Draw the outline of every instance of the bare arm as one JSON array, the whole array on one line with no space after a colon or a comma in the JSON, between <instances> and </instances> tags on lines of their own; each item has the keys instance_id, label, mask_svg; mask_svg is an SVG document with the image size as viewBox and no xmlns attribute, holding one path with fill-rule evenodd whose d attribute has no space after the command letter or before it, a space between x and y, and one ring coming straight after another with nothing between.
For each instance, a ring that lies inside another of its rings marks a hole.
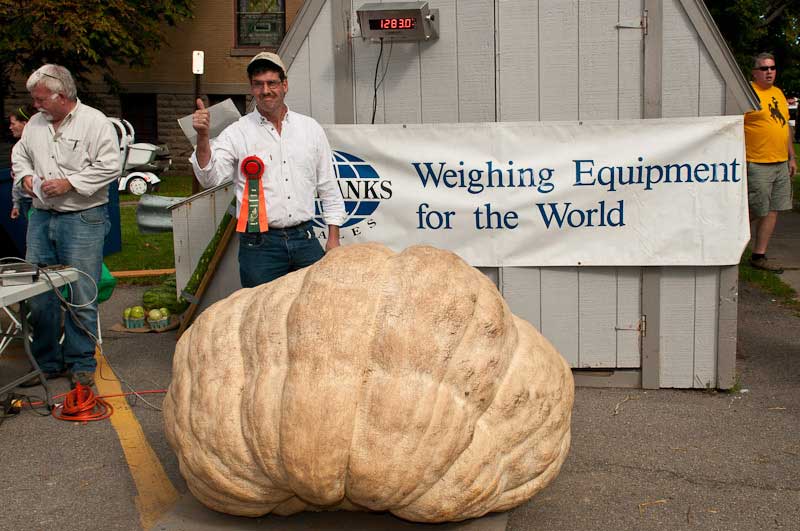
<instances>
[{"instance_id":1,"label":"bare arm","mask_svg":"<svg viewBox=\"0 0 800 531\"><path fill-rule=\"evenodd\" d=\"M208 164L211 158L211 150L209 137L210 121L209 111L206 109L202 100L198 98L196 102L197 108L193 115L193 127L197 133L196 157L199 165L202 169Z\"/></svg>"},{"instance_id":2,"label":"bare arm","mask_svg":"<svg viewBox=\"0 0 800 531\"><path fill-rule=\"evenodd\" d=\"M789 127L788 138L788 152L789 160L788 158L789 173L790 177L796 174L797 168L796 158L794 149L793 144L792 133L792 129L793 128Z\"/></svg>"},{"instance_id":3,"label":"bare arm","mask_svg":"<svg viewBox=\"0 0 800 531\"><path fill-rule=\"evenodd\" d=\"M340 246L340 235L339 226L335 225L328 225L328 236L326 244L325 251L327 252L336 247Z\"/></svg>"}]
</instances>

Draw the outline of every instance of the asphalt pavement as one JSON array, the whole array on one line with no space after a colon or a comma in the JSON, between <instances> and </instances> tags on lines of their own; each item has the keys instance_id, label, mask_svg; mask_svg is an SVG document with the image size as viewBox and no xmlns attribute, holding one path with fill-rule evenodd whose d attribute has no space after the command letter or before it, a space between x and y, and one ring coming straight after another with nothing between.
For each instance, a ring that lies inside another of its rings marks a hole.
<instances>
[{"instance_id":1,"label":"asphalt pavement","mask_svg":"<svg viewBox=\"0 0 800 531\"><path fill-rule=\"evenodd\" d=\"M179 472L176 459L165 440L160 410L163 394L144 395L150 405L135 397L127 401L148 445L180 499L165 512L147 514L147 490L140 481L141 463L129 464L131 441L120 439L119 428L107 420L82 425L38 416L28 409L0 424L0 498L2 502L1 530L79 529L83 530L180 529L369 529L373 528L491 530L641 530L686 529L723 530L800 529L800 314L750 285L740 285L737 366L738 384L733 392L577 388L573 415L571 452L558 478L529 502L508 513L455 526L424 526L395 521L330 514L244 519L224 516L196 507ZM110 300L101 306L104 352L118 378L137 390L160 390L169 385L175 332L135 334L110 331L124 308L140 300L143 287L118 287ZM789 268L783 277L790 283L800 274L800 213L782 213L769 255ZM9 380L22 368L24 360L17 351L0 357L0 382ZM66 379L51 381L56 392L67 391ZM39 386L21 392L41 395Z\"/></svg>"}]
</instances>

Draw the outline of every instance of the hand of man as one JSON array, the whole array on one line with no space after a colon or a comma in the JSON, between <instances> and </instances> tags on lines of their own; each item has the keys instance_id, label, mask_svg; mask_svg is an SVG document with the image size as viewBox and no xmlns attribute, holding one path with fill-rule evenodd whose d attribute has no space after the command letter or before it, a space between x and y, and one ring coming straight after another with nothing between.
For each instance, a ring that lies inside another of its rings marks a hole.
<instances>
[{"instance_id":1,"label":"hand of man","mask_svg":"<svg viewBox=\"0 0 800 531\"><path fill-rule=\"evenodd\" d=\"M13 220L18 218L20 213L19 209L16 207L12 207L10 214L10 219L12 219Z\"/></svg>"},{"instance_id":2,"label":"hand of man","mask_svg":"<svg viewBox=\"0 0 800 531\"><path fill-rule=\"evenodd\" d=\"M199 137L200 136L208 136L210 127L210 115L203 102L199 97L196 101L197 109L193 114L192 124Z\"/></svg>"},{"instance_id":3,"label":"hand of man","mask_svg":"<svg viewBox=\"0 0 800 531\"><path fill-rule=\"evenodd\" d=\"M61 179L53 179L44 181L41 188L44 195L50 197L62 196L74 188L73 187L68 179L63 178Z\"/></svg>"},{"instance_id":4,"label":"hand of man","mask_svg":"<svg viewBox=\"0 0 800 531\"><path fill-rule=\"evenodd\" d=\"M797 162L795 158L793 158L788 161L789 169L789 176L791 177L795 175L797 171Z\"/></svg>"},{"instance_id":5,"label":"hand of man","mask_svg":"<svg viewBox=\"0 0 800 531\"><path fill-rule=\"evenodd\" d=\"M325 251L328 252L334 248L341 246L338 239L334 239L328 238L326 244Z\"/></svg>"},{"instance_id":6,"label":"hand of man","mask_svg":"<svg viewBox=\"0 0 800 531\"><path fill-rule=\"evenodd\" d=\"M33 189L33 176L29 175L23 178L22 183L23 191L25 191L28 195L33 196L35 195Z\"/></svg>"}]
</instances>

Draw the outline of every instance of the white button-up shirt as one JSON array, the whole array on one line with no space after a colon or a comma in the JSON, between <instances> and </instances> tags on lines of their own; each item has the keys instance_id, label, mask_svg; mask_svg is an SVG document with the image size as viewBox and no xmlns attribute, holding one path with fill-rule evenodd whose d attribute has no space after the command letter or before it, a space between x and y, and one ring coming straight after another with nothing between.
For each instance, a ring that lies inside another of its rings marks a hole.
<instances>
[{"instance_id":1,"label":"white button-up shirt","mask_svg":"<svg viewBox=\"0 0 800 531\"><path fill-rule=\"evenodd\" d=\"M203 169L198 164L195 151L189 160L201 185L208 188L230 180L234 180L238 214L247 177L241 172L241 163L247 156L255 155L263 161L265 169L262 179L267 213L268 225L275 228L290 227L315 218L315 193L320 197L325 224L340 226L346 218L343 200L334 174L329 143L321 126L312 118L290 111L284 115L280 135L272 123L255 110L229 126L217 137L211 141L211 159Z\"/></svg>"},{"instance_id":2,"label":"white button-up shirt","mask_svg":"<svg viewBox=\"0 0 800 531\"><path fill-rule=\"evenodd\" d=\"M34 114L24 129L22 136L12 150L12 165L16 186L21 186L21 180L26 176L37 176L45 180L67 178L74 189L60 196L45 197L43 202L34 196L33 203L34 208L66 212L83 210L106 204L108 200L108 185L119 177L121 168L119 142L113 126L104 114L98 110L83 104L78 100L75 107L62 121L57 132L41 113Z\"/></svg>"}]
</instances>

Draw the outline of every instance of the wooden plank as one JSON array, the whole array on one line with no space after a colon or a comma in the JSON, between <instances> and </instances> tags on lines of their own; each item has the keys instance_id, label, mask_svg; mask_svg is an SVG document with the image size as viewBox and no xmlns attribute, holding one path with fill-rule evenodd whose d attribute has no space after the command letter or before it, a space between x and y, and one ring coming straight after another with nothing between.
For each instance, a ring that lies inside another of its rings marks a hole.
<instances>
[{"instance_id":1,"label":"wooden plank","mask_svg":"<svg viewBox=\"0 0 800 531\"><path fill-rule=\"evenodd\" d=\"M217 224L215 224L214 217L208 214L212 211L212 197L215 193L197 196L192 202L185 204L188 210L187 214L188 222L188 254L191 272L193 272L201 256L216 230Z\"/></svg>"},{"instance_id":2,"label":"wooden plank","mask_svg":"<svg viewBox=\"0 0 800 531\"><path fill-rule=\"evenodd\" d=\"M579 38L578 31L578 0L539 0L539 20L538 29L540 37L539 66L539 110L540 120L577 120L579 116L579 101L578 92L579 82L578 49Z\"/></svg>"},{"instance_id":3,"label":"wooden plank","mask_svg":"<svg viewBox=\"0 0 800 531\"><path fill-rule=\"evenodd\" d=\"M719 298L719 267L696 267L694 338L694 373L692 387L699 388L715 388L717 379L716 371L717 359L717 333Z\"/></svg>"},{"instance_id":4,"label":"wooden plank","mask_svg":"<svg viewBox=\"0 0 800 531\"><path fill-rule=\"evenodd\" d=\"M189 248L188 205L185 204L172 210L173 240L176 275L176 279L177 295L185 287L193 271L191 264L191 258Z\"/></svg>"},{"instance_id":5,"label":"wooden plank","mask_svg":"<svg viewBox=\"0 0 800 531\"><path fill-rule=\"evenodd\" d=\"M352 6L351 0L330 0L330 5L333 36L333 44L335 79L335 88L334 123L346 123L350 124L355 122L354 93L352 62L353 57L351 24Z\"/></svg>"},{"instance_id":6,"label":"wooden plank","mask_svg":"<svg viewBox=\"0 0 800 531\"><path fill-rule=\"evenodd\" d=\"M498 47L498 121L508 121L539 120L539 55L538 0L509 0L498 3L497 35Z\"/></svg>"},{"instance_id":7,"label":"wooden plank","mask_svg":"<svg viewBox=\"0 0 800 531\"><path fill-rule=\"evenodd\" d=\"M696 280L695 267L670 267L662 269L661 285L660 322L660 350L661 354L660 383L661 388L689 388L693 387L694 365L695 286Z\"/></svg>"},{"instance_id":8,"label":"wooden plank","mask_svg":"<svg viewBox=\"0 0 800 531\"><path fill-rule=\"evenodd\" d=\"M697 116L699 109L699 75L700 67L699 38L678 0L664 0L663 5L663 25L664 39L662 109L663 117Z\"/></svg>"},{"instance_id":9,"label":"wooden plank","mask_svg":"<svg viewBox=\"0 0 800 531\"><path fill-rule=\"evenodd\" d=\"M385 123L420 123L421 119L420 54L420 47L418 43L394 43L389 45L389 56L388 69L382 87L385 105Z\"/></svg>"},{"instance_id":10,"label":"wooden plank","mask_svg":"<svg viewBox=\"0 0 800 531\"><path fill-rule=\"evenodd\" d=\"M644 30L628 29L620 29L618 43L618 119L636 119L643 118L643 86L644 52ZM619 0L619 23L626 25L634 25L637 20L641 21L643 10L643 0Z\"/></svg>"},{"instance_id":11,"label":"wooden plank","mask_svg":"<svg viewBox=\"0 0 800 531\"><path fill-rule=\"evenodd\" d=\"M737 340L738 288L738 265L720 267L719 293L717 368L717 387L721 389L730 389L735 383L735 367Z\"/></svg>"},{"instance_id":12,"label":"wooden plank","mask_svg":"<svg viewBox=\"0 0 800 531\"><path fill-rule=\"evenodd\" d=\"M500 275L499 274L499 268L495 267L478 267L477 269L490 279L495 286L499 288L500 283L499 280Z\"/></svg>"},{"instance_id":13,"label":"wooden plank","mask_svg":"<svg viewBox=\"0 0 800 531\"><path fill-rule=\"evenodd\" d=\"M335 122L335 59L333 41L333 27L331 2L326 2L319 14L308 36L307 43L309 54L310 115L319 122L327 124Z\"/></svg>"},{"instance_id":14,"label":"wooden plank","mask_svg":"<svg viewBox=\"0 0 800 531\"><path fill-rule=\"evenodd\" d=\"M662 71L664 48L664 39L663 0L644 0L645 9L648 13L648 31L644 38L644 60L643 71L644 79L643 118L662 118L663 90L663 75ZM643 381L648 382L646 372L643 376Z\"/></svg>"},{"instance_id":15,"label":"wooden plank","mask_svg":"<svg viewBox=\"0 0 800 531\"><path fill-rule=\"evenodd\" d=\"M440 37L434 41L420 44L421 98L421 122L426 123L450 123L459 122L459 85L457 28L456 21L456 0L431 0L429 4L431 9L439 9L440 27Z\"/></svg>"},{"instance_id":16,"label":"wooden plank","mask_svg":"<svg viewBox=\"0 0 800 531\"><path fill-rule=\"evenodd\" d=\"M661 309L660 305L661 293L661 279L662 267L644 267L642 274L642 313L646 320L646 329L642 339L642 387L646 389L660 389L661 344L660 339Z\"/></svg>"},{"instance_id":17,"label":"wooden plank","mask_svg":"<svg viewBox=\"0 0 800 531\"><path fill-rule=\"evenodd\" d=\"M642 268L636 267L619 267L617 271L617 330L616 334L617 340L617 368L641 368L641 353L642 337L641 333L642 299Z\"/></svg>"},{"instance_id":18,"label":"wooden plank","mask_svg":"<svg viewBox=\"0 0 800 531\"><path fill-rule=\"evenodd\" d=\"M494 2L478 2L474 1L459 1L456 5L457 27L459 103L459 121L472 122L496 122L495 47Z\"/></svg>"},{"instance_id":19,"label":"wooden plank","mask_svg":"<svg viewBox=\"0 0 800 531\"><path fill-rule=\"evenodd\" d=\"M578 94L579 119L618 119L618 94L619 68L618 41L620 32L637 31L633 30L617 29L619 10L618 0L594 0L590 2L580 2L578 6L579 57Z\"/></svg>"},{"instance_id":20,"label":"wooden plank","mask_svg":"<svg viewBox=\"0 0 800 531\"><path fill-rule=\"evenodd\" d=\"M577 367L579 360L579 334L575 332L579 329L578 282L578 275L577 268L571 267L541 268L541 333L554 344L556 348L572 367Z\"/></svg>"},{"instance_id":21,"label":"wooden plank","mask_svg":"<svg viewBox=\"0 0 800 531\"><path fill-rule=\"evenodd\" d=\"M165 269L138 270L118 271L111 272L111 275L117 278L129 278L144 277L166 275L172 274L176 272L176 268L169 268Z\"/></svg>"},{"instance_id":22,"label":"wooden plank","mask_svg":"<svg viewBox=\"0 0 800 531\"><path fill-rule=\"evenodd\" d=\"M719 116L725 114L726 95L726 89L724 81L721 75L712 61L706 49L701 42L700 47L699 96L699 116Z\"/></svg>"},{"instance_id":23,"label":"wooden plank","mask_svg":"<svg viewBox=\"0 0 800 531\"><path fill-rule=\"evenodd\" d=\"M617 289L616 270L612 267L592 267L578 269L579 296L578 338L579 368L612 368L616 366L617 350L616 337Z\"/></svg>"},{"instance_id":24,"label":"wooden plank","mask_svg":"<svg viewBox=\"0 0 800 531\"><path fill-rule=\"evenodd\" d=\"M289 90L286 96L286 102L290 109L299 113L307 115L311 115L311 81L309 75L310 62L309 55L309 44L308 39L305 39L302 44L287 75L289 87Z\"/></svg>"},{"instance_id":25,"label":"wooden plank","mask_svg":"<svg viewBox=\"0 0 800 531\"><path fill-rule=\"evenodd\" d=\"M237 221L235 217L231 217L209 262L207 270L201 280L197 289L193 295L197 301L202 300L204 294L209 284L214 277L218 265L222 257L226 251L230 240L235 230ZM182 315L181 320L181 324L176 334L179 339L191 323L199 306L199 303L191 303L187 309Z\"/></svg>"},{"instance_id":26,"label":"wooden plank","mask_svg":"<svg viewBox=\"0 0 800 531\"><path fill-rule=\"evenodd\" d=\"M501 291L512 313L534 325L537 329L541 331L541 272L539 268L529 267L503 267Z\"/></svg>"},{"instance_id":27,"label":"wooden plank","mask_svg":"<svg viewBox=\"0 0 800 531\"><path fill-rule=\"evenodd\" d=\"M358 37L352 40L355 78L354 80L356 123L369 124L371 120L373 108L374 79L376 64L380 50L380 45ZM379 90L375 119L375 123L384 123L383 100L383 92ZM384 50L379 68L382 68L388 49L388 44L384 44ZM362 4L354 0L353 5L353 13Z\"/></svg>"}]
</instances>

